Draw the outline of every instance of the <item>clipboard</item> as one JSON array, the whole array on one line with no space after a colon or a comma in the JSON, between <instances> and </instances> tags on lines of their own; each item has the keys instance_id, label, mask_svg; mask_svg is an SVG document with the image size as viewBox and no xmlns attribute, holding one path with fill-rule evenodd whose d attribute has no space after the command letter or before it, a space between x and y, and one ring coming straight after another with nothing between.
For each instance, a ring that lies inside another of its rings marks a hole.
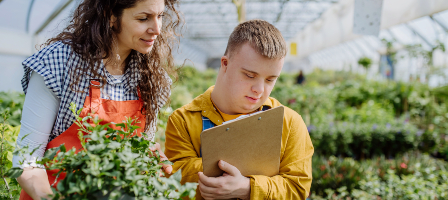
<instances>
[{"instance_id":1,"label":"clipboard","mask_svg":"<svg viewBox=\"0 0 448 200\"><path fill-rule=\"evenodd\" d=\"M280 106L253 115L248 117L214 127L206 130L201 133L201 145L203 168L203 172L206 176L213 177L221 176L223 172L218 166L219 160L223 160L239 169L243 176L252 175L263 175L271 177L279 173L281 145L283 125L284 107Z\"/></svg>"}]
</instances>

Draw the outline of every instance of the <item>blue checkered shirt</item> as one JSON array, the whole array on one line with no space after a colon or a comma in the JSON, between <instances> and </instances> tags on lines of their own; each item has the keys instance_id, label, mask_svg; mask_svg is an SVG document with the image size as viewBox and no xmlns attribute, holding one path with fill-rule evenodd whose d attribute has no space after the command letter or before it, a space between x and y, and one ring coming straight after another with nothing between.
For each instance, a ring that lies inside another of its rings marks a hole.
<instances>
[{"instance_id":1,"label":"blue checkered shirt","mask_svg":"<svg viewBox=\"0 0 448 200\"><path fill-rule=\"evenodd\" d=\"M69 108L71 102L75 103L77 109L82 108L86 97L89 93L90 79L82 77L77 87L79 87L74 91L70 86L74 78L70 75L71 66L77 66L81 65L88 66L88 61L84 60L76 53L71 51L71 46L60 42L56 42L44 48L25 60L22 64L24 68L24 75L22 79L22 84L23 90L26 94L30 78L33 71L44 77L45 84L60 100L59 110L51 133L49 138L49 142L58 136L70 127L75 119ZM138 58L133 56L121 80L117 80L110 74L106 70L102 62L98 72L102 77L106 77L106 82L103 88L101 88L101 98L118 101L138 100L137 86L140 79L140 75L137 64ZM149 140L153 140L156 130L156 119L150 123L150 128L147 132ZM156 113L167 101L167 99L158 99L158 104L156 108ZM170 88L164 88L161 92L170 94Z\"/></svg>"}]
</instances>

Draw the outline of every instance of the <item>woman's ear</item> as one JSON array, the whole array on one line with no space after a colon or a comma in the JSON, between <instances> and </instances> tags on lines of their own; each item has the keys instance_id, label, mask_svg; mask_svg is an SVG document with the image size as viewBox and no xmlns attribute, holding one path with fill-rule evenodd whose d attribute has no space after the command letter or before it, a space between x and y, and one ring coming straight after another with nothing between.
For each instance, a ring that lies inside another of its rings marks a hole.
<instances>
[{"instance_id":1,"label":"woman's ear","mask_svg":"<svg viewBox=\"0 0 448 200\"><path fill-rule=\"evenodd\" d=\"M111 15L110 24L111 29L115 23L117 19L114 15Z\"/></svg>"}]
</instances>

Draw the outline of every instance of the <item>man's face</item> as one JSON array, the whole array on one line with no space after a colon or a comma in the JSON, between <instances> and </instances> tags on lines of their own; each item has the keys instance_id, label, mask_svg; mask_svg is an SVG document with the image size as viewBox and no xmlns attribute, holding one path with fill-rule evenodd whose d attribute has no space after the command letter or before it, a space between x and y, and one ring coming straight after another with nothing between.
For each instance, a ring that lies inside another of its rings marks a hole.
<instances>
[{"instance_id":1,"label":"man's face","mask_svg":"<svg viewBox=\"0 0 448 200\"><path fill-rule=\"evenodd\" d=\"M226 56L221 57L221 66L222 80L220 81L223 85L223 89L226 97L226 101L230 107L230 114L249 113L259 108L268 98L274 86L277 79L280 75L284 61L284 58L280 59L270 59L263 56L258 53L247 43L242 45L240 49L235 52L231 55L230 59Z\"/></svg>"}]
</instances>

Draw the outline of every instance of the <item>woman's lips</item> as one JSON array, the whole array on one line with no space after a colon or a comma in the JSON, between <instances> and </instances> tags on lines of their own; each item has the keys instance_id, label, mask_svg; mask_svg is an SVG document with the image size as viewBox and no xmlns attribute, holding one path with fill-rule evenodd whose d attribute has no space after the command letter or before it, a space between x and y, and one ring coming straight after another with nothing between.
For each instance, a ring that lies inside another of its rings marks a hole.
<instances>
[{"instance_id":1,"label":"woman's lips","mask_svg":"<svg viewBox=\"0 0 448 200\"><path fill-rule=\"evenodd\" d=\"M151 46L154 44L154 40L147 40L141 39L141 41L143 41L146 45Z\"/></svg>"},{"instance_id":2,"label":"woman's lips","mask_svg":"<svg viewBox=\"0 0 448 200\"><path fill-rule=\"evenodd\" d=\"M254 98L246 96L246 97L250 103L257 103L259 99L260 98Z\"/></svg>"}]
</instances>

